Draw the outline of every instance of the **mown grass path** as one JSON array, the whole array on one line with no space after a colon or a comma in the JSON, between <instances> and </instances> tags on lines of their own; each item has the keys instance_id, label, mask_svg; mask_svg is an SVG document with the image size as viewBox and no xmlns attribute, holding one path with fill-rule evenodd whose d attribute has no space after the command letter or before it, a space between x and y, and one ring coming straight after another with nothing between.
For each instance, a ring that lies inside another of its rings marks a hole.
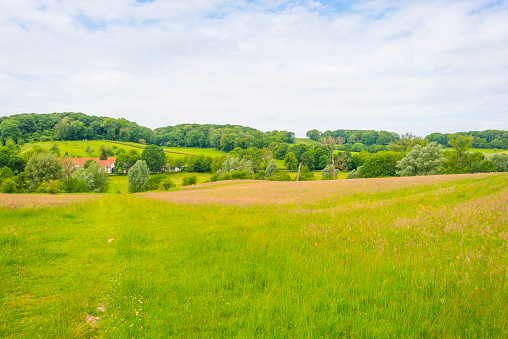
<instances>
[{"instance_id":1,"label":"mown grass path","mask_svg":"<svg viewBox=\"0 0 508 339\"><path fill-rule=\"evenodd\" d=\"M379 338L392 337L422 338L445 337L506 337L508 333L508 175L479 175L425 179L418 181L395 179L349 182L330 182L331 189L311 190L321 186L308 183L298 186L293 183L258 190L255 183L237 183L215 189L218 197L232 199L226 204L209 203L209 189L191 190L182 202L170 203L133 195L109 195L82 205L34 210L1 210L0 227L0 337L89 338L246 337L250 338L337 337ZM258 202L269 189L296 197L280 204ZM254 205L241 202L242 192L261 195ZM86 316L98 317L96 325L87 323ZM207 195L206 203L197 199L200 191Z\"/></svg>"}]
</instances>

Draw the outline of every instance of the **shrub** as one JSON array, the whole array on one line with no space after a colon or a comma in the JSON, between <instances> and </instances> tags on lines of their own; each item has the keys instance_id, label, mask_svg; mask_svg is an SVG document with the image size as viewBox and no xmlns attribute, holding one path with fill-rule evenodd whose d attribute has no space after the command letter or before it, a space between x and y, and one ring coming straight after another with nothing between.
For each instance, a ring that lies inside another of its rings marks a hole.
<instances>
[{"instance_id":1,"label":"shrub","mask_svg":"<svg viewBox=\"0 0 508 339\"><path fill-rule=\"evenodd\" d=\"M332 164L328 164L321 172L322 178L322 180L330 180L334 179L333 174L333 169Z\"/></svg>"},{"instance_id":2,"label":"shrub","mask_svg":"<svg viewBox=\"0 0 508 339\"><path fill-rule=\"evenodd\" d=\"M197 183L197 176L193 175L195 176L191 176L183 178L182 185L183 186L193 185Z\"/></svg>"},{"instance_id":3,"label":"shrub","mask_svg":"<svg viewBox=\"0 0 508 339\"><path fill-rule=\"evenodd\" d=\"M275 181L291 181L291 177L290 176L287 172L283 171L279 171L276 175L271 177L270 180Z\"/></svg>"},{"instance_id":4,"label":"shrub","mask_svg":"<svg viewBox=\"0 0 508 339\"><path fill-rule=\"evenodd\" d=\"M170 180L172 179L167 178L163 180L162 180L159 185L159 189L162 190L168 191L171 187L175 187L176 185Z\"/></svg>"},{"instance_id":5,"label":"shrub","mask_svg":"<svg viewBox=\"0 0 508 339\"><path fill-rule=\"evenodd\" d=\"M167 174L152 174L154 175L150 175L148 179L147 189L150 190L155 190L160 188L160 183L166 179L169 179Z\"/></svg>"},{"instance_id":6,"label":"shrub","mask_svg":"<svg viewBox=\"0 0 508 339\"><path fill-rule=\"evenodd\" d=\"M3 181L0 186L0 192L3 193L9 193L9 194L13 193L17 193L17 186L13 179L8 178Z\"/></svg>"},{"instance_id":7,"label":"shrub","mask_svg":"<svg viewBox=\"0 0 508 339\"><path fill-rule=\"evenodd\" d=\"M496 166L495 165L492 161L488 160L486 160L482 162L480 167L480 171L483 173L497 172Z\"/></svg>"},{"instance_id":8,"label":"shrub","mask_svg":"<svg viewBox=\"0 0 508 339\"><path fill-rule=\"evenodd\" d=\"M71 177L65 182L64 187L65 192L70 193L80 193L89 192L90 190L84 181L74 178Z\"/></svg>"},{"instance_id":9,"label":"shrub","mask_svg":"<svg viewBox=\"0 0 508 339\"><path fill-rule=\"evenodd\" d=\"M304 165L302 165L300 169L300 172L299 181L306 181L313 180L314 178L314 173L310 171L308 167Z\"/></svg>"},{"instance_id":10,"label":"shrub","mask_svg":"<svg viewBox=\"0 0 508 339\"><path fill-rule=\"evenodd\" d=\"M346 177L346 179L354 179L361 178L361 166L355 170L350 171Z\"/></svg>"},{"instance_id":11,"label":"shrub","mask_svg":"<svg viewBox=\"0 0 508 339\"><path fill-rule=\"evenodd\" d=\"M63 188L63 184L60 180L56 179L58 180L50 180L42 182L39 185L34 191L34 192L39 193L45 193L54 194L66 192L61 188Z\"/></svg>"},{"instance_id":12,"label":"shrub","mask_svg":"<svg viewBox=\"0 0 508 339\"><path fill-rule=\"evenodd\" d=\"M255 174L255 175L254 179L257 180L265 180L266 178L266 172L262 170Z\"/></svg>"}]
</instances>

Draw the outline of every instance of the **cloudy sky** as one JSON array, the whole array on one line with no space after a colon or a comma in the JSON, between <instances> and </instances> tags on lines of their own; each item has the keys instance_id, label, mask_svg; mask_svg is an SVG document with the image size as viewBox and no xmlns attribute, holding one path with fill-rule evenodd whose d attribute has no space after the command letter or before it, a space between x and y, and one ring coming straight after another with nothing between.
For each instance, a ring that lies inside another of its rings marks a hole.
<instances>
[{"instance_id":1,"label":"cloudy sky","mask_svg":"<svg viewBox=\"0 0 508 339\"><path fill-rule=\"evenodd\" d=\"M508 129L508 1L480 0L362 0L358 1L338 0L153 0L0 0L0 116L28 112L43 113L72 111L101 116L122 117L152 128L189 122L242 124L264 130L282 129L293 131L302 138L308 129L382 129L401 133L409 131L422 136L434 132L449 132L491 129Z\"/></svg>"}]
</instances>

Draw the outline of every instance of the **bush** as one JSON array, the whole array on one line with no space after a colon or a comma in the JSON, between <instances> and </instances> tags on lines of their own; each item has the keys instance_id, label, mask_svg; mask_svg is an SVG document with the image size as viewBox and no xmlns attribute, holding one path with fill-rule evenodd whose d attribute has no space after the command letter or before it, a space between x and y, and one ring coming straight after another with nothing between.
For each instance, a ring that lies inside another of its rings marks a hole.
<instances>
[{"instance_id":1,"label":"bush","mask_svg":"<svg viewBox=\"0 0 508 339\"><path fill-rule=\"evenodd\" d=\"M287 172L283 171L279 171L276 175L271 177L269 180L274 181L291 181L291 177L290 176Z\"/></svg>"},{"instance_id":2,"label":"bush","mask_svg":"<svg viewBox=\"0 0 508 339\"><path fill-rule=\"evenodd\" d=\"M266 175L265 171L262 170L255 174L255 175L254 179L257 180L264 180L266 179Z\"/></svg>"},{"instance_id":3,"label":"bush","mask_svg":"<svg viewBox=\"0 0 508 339\"><path fill-rule=\"evenodd\" d=\"M160 186L161 182L167 179L169 179L167 174L152 174L154 175L150 175L148 179L147 189L150 190L155 190L160 188Z\"/></svg>"},{"instance_id":4,"label":"bush","mask_svg":"<svg viewBox=\"0 0 508 339\"><path fill-rule=\"evenodd\" d=\"M170 180L172 179L167 178L163 180L162 180L159 185L159 189L162 190L166 191L170 189L171 187L175 187L176 185Z\"/></svg>"},{"instance_id":5,"label":"bush","mask_svg":"<svg viewBox=\"0 0 508 339\"><path fill-rule=\"evenodd\" d=\"M321 171L322 179L323 180L330 180L334 179L333 172L333 168L331 164L329 164Z\"/></svg>"},{"instance_id":6,"label":"bush","mask_svg":"<svg viewBox=\"0 0 508 339\"><path fill-rule=\"evenodd\" d=\"M197 176L192 176L183 178L182 185L183 186L193 185L197 183Z\"/></svg>"},{"instance_id":7,"label":"bush","mask_svg":"<svg viewBox=\"0 0 508 339\"><path fill-rule=\"evenodd\" d=\"M65 192L70 193L83 193L88 192L90 191L88 187L85 182L76 178L71 177L65 182L64 187Z\"/></svg>"},{"instance_id":8,"label":"bush","mask_svg":"<svg viewBox=\"0 0 508 339\"><path fill-rule=\"evenodd\" d=\"M361 178L361 167L360 167L355 170L350 171L346 177L346 179L354 179Z\"/></svg>"},{"instance_id":9,"label":"bush","mask_svg":"<svg viewBox=\"0 0 508 339\"><path fill-rule=\"evenodd\" d=\"M5 179L0 186L0 192L3 193L9 193L9 194L18 192L16 183L12 179L8 178L9 179Z\"/></svg>"},{"instance_id":10,"label":"bush","mask_svg":"<svg viewBox=\"0 0 508 339\"><path fill-rule=\"evenodd\" d=\"M221 177L219 173L215 173L211 176L210 181L213 182L221 180Z\"/></svg>"},{"instance_id":11,"label":"bush","mask_svg":"<svg viewBox=\"0 0 508 339\"><path fill-rule=\"evenodd\" d=\"M48 180L50 181L45 181L39 184L39 185L34 191L34 192L39 193L45 193L54 194L66 192L63 189L63 183L59 180Z\"/></svg>"},{"instance_id":12,"label":"bush","mask_svg":"<svg viewBox=\"0 0 508 339\"><path fill-rule=\"evenodd\" d=\"M482 162L480 167L480 171L483 173L497 172L496 166L495 165L492 161L488 160L486 160Z\"/></svg>"},{"instance_id":13,"label":"bush","mask_svg":"<svg viewBox=\"0 0 508 339\"><path fill-rule=\"evenodd\" d=\"M305 181L314 180L314 173L310 171L308 167L304 165L302 165L300 169L300 172L299 181Z\"/></svg>"}]
</instances>

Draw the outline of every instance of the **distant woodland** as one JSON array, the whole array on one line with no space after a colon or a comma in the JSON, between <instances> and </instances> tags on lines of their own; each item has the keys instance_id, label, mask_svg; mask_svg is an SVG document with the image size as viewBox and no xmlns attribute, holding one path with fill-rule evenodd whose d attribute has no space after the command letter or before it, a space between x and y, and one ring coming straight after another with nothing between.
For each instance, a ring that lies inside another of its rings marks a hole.
<instances>
[{"instance_id":1,"label":"distant woodland","mask_svg":"<svg viewBox=\"0 0 508 339\"><path fill-rule=\"evenodd\" d=\"M56 140L97 140L102 139L150 144L164 146L213 148L226 152L232 151L236 148L247 149L251 147L260 148L273 148L277 145L286 144L290 145L295 143L295 133L288 131L273 131L263 132L254 128L234 125L198 124L182 124L151 129L125 119L92 116L81 113L64 112L66 113L36 114L19 114L0 118L0 140L3 145L10 139L17 143L22 142ZM325 137L339 138L344 141L337 149L356 152L365 151L372 153L388 150L397 151L402 150L399 144L402 138L411 139L420 138L409 133L401 136L394 132L367 130L354 130L340 129L321 132L314 129L307 132L307 137L311 140L318 141ZM499 149L508 149L508 131L494 130L473 131L457 133L463 136L472 136L472 148ZM448 147L451 134L433 133L421 138Z\"/></svg>"}]
</instances>

